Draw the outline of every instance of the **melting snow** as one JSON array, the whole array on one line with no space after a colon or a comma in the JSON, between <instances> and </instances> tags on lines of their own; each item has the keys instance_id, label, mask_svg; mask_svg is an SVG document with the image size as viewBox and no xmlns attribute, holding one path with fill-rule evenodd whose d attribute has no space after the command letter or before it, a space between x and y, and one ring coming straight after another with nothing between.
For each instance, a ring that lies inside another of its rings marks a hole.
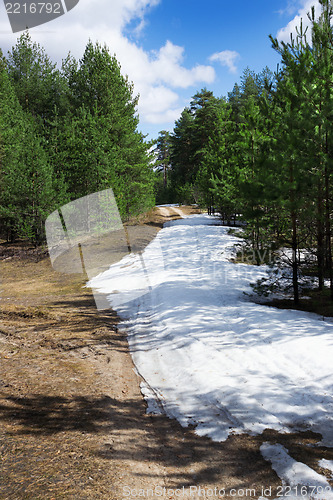
<instances>
[{"instance_id":1,"label":"melting snow","mask_svg":"<svg viewBox=\"0 0 333 500\"><path fill-rule=\"evenodd\" d=\"M284 432L309 429L322 434L324 445L333 446L333 399L332 394L333 324L315 315L293 310L281 310L253 303L242 293L251 291L249 284L265 274L266 268L228 262L233 246L239 241L236 236L228 236L228 228L217 225L217 220L206 215L196 215L169 223L146 248L142 255L130 255L90 282L90 286L108 294L109 303L119 314L128 333L131 352L137 369L143 379L142 391L154 413L161 407L171 417L176 417L183 426L195 423L197 434L209 436L216 441L226 440L230 433L246 433L257 434L268 428Z\"/></svg>"},{"instance_id":2,"label":"melting snow","mask_svg":"<svg viewBox=\"0 0 333 500\"><path fill-rule=\"evenodd\" d=\"M333 460L329 460L323 459L318 462L318 464L319 466L325 469L326 469L331 472L331 477L333 480Z\"/></svg>"},{"instance_id":3,"label":"melting snow","mask_svg":"<svg viewBox=\"0 0 333 500\"><path fill-rule=\"evenodd\" d=\"M325 477L319 474L303 463L297 461L290 457L286 448L279 444L264 443L260 449L263 456L266 460L271 462L273 468L282 481L284 486L282 491L285 490L285 496L281 497L291 500L297 499L310 500L333 500L333 491Z\"/></svg>"}]
</instances>

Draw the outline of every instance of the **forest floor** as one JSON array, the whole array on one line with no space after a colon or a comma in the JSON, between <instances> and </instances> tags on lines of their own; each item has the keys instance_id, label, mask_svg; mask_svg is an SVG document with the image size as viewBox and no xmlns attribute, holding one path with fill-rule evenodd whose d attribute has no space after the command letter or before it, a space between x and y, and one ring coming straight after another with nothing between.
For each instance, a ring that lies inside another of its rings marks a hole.
<instances>
[{"instance_id":1,"label":"forest floor","mask_svg":"<svg viewBox=\"0 0 333 500\"><path fill-rule=\"evenodd\" d=\"M274 497L281 482L260 453L260 447L264 441L278 442L284 445L295 459L314 467L326 451L314 446L321 436L308 432L282 435L268 429L261 436L233 435L220 444L197 436L191 428L183 429L176 421L160 415L146 415L146 406L140 391L140 380L134 369L126 336L117 329L118 319L114 311L97 311L91 290L84 287L85 281L81 275L67 275L53 271L49 258L23 246L2 244L0 248L1 256L0 369L0 499L91 499L120 500L124 498L203 498L204 489L221 490L212 498L257 498L261 496ZM173 208L161 207L154 210L135 224L140 228L140 244L145 247L167 220L194 212L191 207ZM183 497L175 489L184 487Z\"/></svg>"}]
</instances>

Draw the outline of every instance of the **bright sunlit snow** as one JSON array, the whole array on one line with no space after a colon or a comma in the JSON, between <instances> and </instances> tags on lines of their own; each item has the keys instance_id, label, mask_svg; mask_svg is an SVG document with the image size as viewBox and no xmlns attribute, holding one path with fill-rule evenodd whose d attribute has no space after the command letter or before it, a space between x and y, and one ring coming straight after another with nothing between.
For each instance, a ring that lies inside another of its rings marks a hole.
<instances>
[{"instance_id":1,"label":"bright sunlit snow","mask_svg":"<svg viewBox=\"0 0 333 500\"><path fill-rule=\"evenodd\" d=\"M169 416L177 418L182 425L195 424L197 435L206 435L217 441L225 440L230 433L260 433L267 428L286 432L309 429L322 434L324 445L333 446L333 399L332 395L333 323L318 316L292 310L281 310L253 303L243 292L251 292L249 284L265 274L265 268L228 262L233 247L238 241L237 237L228 235L228 228L218 225L218 220L206 215L195 215L168 224L147 247L142 256L130 255L90 282L91 286L107 294L110 304L119 314L128 333L131 352L137 369L143 380L142 390L152 412L162 408Z\"/></svg>"},{"instance_id":2,"label":"bright sunlit snow","mask_svg":"<svg viewBox=\"0 0 333 500\"><path fill-rule=\"evenodd\" d=\"M260 449L263 456L266 460L271 462L273 468L281 479L284 485L285 495L283 498L291 500L301 499L304 500L333 500L333 492L326 478L319 474L302 462L298 462L291 457L285 447L279 444L264 443Z\"/></svg>"},{"instance_id":3,"label":"bright sunlit snow","mask_svg":"<svg viewBox=\"0 0 333 500\"><path fill-rule=\"evenodd\" d=\"M331 479L333 479L333 460L331 460L321 459L318 463L319 466L325 469L326 469L331 472Z\"/></svg>"}]
</instances>

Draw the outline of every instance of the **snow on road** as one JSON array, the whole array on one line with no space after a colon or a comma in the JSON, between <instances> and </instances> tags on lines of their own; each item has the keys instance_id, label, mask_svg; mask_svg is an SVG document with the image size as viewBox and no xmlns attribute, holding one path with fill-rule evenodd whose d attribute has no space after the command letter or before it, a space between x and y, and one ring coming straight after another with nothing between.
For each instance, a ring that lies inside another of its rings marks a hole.
<instances>
[{"instance_id":1,"label":"snow on road","mask_svg":"<svg viewBox=\"0 0 333 500\"><path fill-rule=\"evenodd\" d=\"M325 477L319 474L305 464L297 461L290 457L285 447L280 444L276 444L264 443L260 448L263 456L266 460L271 462L273 468L282 480L283 486L280 491L281 493L280 497L291 500L301 499L304 500L333 500L333 491L329 483Z\"/></svg>"},{"instance_id":2,"label":"snow on road","mask_svg":"<svg viewBox=\"0 0 333 500\"><path fill-rule=\"evenodd\" d=\"M131 352L138 371L143 378L142 391L154 412L161 407L171 417L176 417L183 426L194 424L198 435L206 435L217 441L225 440L230 433L261 433L266 427L284 432L309 429L322 435L325 446L333 446L333 381L332 370L333 348L333 322L312 314L291 310L281 310L253 303L243 292L251 292L249 284L265 274L265 269L243 264L232 264L228 259L238 238L228 235L228 228L217 225L217 220L206 215L195 215L169 223L148 246L142 255L130 255L90 282L91 286L107 294L111 306L118 312L128 333Z\"/></svg>"}]
</instances>

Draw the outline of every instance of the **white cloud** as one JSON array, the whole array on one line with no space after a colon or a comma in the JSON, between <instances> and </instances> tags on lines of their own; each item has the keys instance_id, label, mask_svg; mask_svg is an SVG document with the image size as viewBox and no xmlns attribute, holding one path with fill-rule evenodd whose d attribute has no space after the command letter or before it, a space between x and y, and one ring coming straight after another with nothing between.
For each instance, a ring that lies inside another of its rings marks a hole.
<instances>
[{"instance_id":1,"label":"white cloud","mask_svg":"<svg viewBox=\"0 0 333 500\"><path fill-rule=\"evenodd\" d=\"M226 66L232 74L237 72L237 68L235 64L236 60L240 57L240 54L235 51L225 50L221 52L217 52L210 56L209 60L212 62L219 62L222 66Z\"/></svg>"},{"instance_id":2,"label":"white cloud","mask_svg":"<svg viewBox=\"0 0 333 500\"><path fill-rule=\"evenodd\" d=\"M302 5L293 19L283 28L278 31L277 35L277 39L286 43L290 42L290 35L292 34L295 40L296 38L297 32L296 28L299 28L302 20L303 32L308 26L307 37L308 42L311 42L310 28L311 24L307 14L311 12L312 5L315 7L315 13L317 17L321 11L321 8L318 0L303 0Z\"/></svg>"},{"instance_id":3,"label":"white cloud","mask_svg":"<svg viewBox=\"0 0 333 500\"><path fill-rule=\"evenodd\" d=\"M290 16L295 14L298 10L299 8L300 0L288 0L287 3L287 5L283 8L278 10L277 12L281 15L286 15Z\"/></svg>"},{"instance_id":4,"label":"white cloud","mask_svg":"<svg viewBox=\"0 0 333 500\"><path fill-rule=\"evenodd\" d=\"M123 74L127 74L129 78L134 84L134 92L140 94L139 111L141 123L163 123L167 120L179 117L181 104L179 94L181 90L195 85L212 83L215 78L215 69L211 66L198 64L189 68L184 65L184 58L185 48L168 41L154 52L145 51L134 38L145 27L145 19L150 9L158 5L162 0L107 0L101 0L97 3L86 0L80 0L79 4L67 14L47 24L31 30L32 38L42 45L52 60L60 62L70 51L77 59L81 58L88 40L97 41L108 46L111 53L115 54L121 65ZM18 34L13 35L8 33L9 23L6 27L7 31L6 35L0 33L0 46L8 50L15 44ZM131 40L128 35L129 22L132 30ZM5 25L1 23L0 29Z\"/></svg>"},{"instance_id":5,"label":"white cloud","mask_svg":"<svg viewBox=\"0 0 333 500\"><path fill-rule=\"evenodd\" d=\"M187 88L199 82L212 83L215 78L215 70L210 66L202 66L198 65L189 70L182 65L183 59L184 48L173 44L168 40L165 45L161 48L154 58L150 61L154 77L165 83L169 83L170 87Z\"/></svg>"},{"instance_id":6,"label":"white cloud","mask_svg":"<svg viewBox=\"0 0 333 500\"><path fill-rule=\"evenodd\" d=\"M107 25L109 29L113 30L115 29L121 32L130 21L137 20L141 23L147 11L160 3L160 0L113 0L111 3L110 0L100 0L97 4L88 0L80 0L79 4L71 12L72 16L81 20L79 21L89 27L103 24Z\"/></svg>"},{"instance_id":7,"label":"white cloud","mask_svg":"<svg viewBox=\"0 0 333 500\"><path fill-rule=\"evenodd\" d=\"M157 125L158 124L162 124L169 123L174 124L174 123L180 116L184 108L182 106L181 108L169 109L162 113L150 113L146 115L146 118L149 123ZM174 128L172 127L163 127L166 128Z\"/></svg>"},{"instance_id":8,"label":"white cloud","mask_svg":"<svg viewBox=\"0 0 333 500\"><path fill-rule=\"evenodd\" d=\"M141 110L145 115L165 113L171 108L177 104L179 98L178 94L164 86L147 86L147 88L143 89L143 95L141 99Z\"/></svg>"}]
</instances>

